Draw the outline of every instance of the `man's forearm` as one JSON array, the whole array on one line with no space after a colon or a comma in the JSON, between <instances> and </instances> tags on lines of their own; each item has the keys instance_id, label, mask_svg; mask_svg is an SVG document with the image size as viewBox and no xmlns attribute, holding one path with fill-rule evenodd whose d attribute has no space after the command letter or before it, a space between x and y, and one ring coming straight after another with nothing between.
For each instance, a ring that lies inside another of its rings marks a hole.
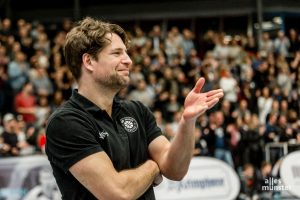
<instances>
[{"instance_id":1,"label":"man's forearm","mask_svg":"<svg viewBox=\"0 0 300 200\"><path fill-rule=\"evenodd\" d=\"M121 185L121 190L125 193L123 193L125 198L123 199L136 199L146 192L147 189L152 185L155 178L160 172L158 166L155 162L151 160L147 160L145 163L134 169L126 170L119 172L119 177L122 182Z\"/></svg>"},{"instance_id":2,"label":"man's forearm","mask_svg":"<svg viewBox=\"0 0 300 200\"><path fill-rule=\"evenodd\" d=\"M184 177L187 172L193 154L195 142L194 134L195 128L195 122L194 120L186 121L182 118L180 122L179 127L175 136L172 141L170 146L166 152L165 156L165 160L164 169L161 169L164 176L165 176L170 179L175 180L180 180Z\"/></svg>"},{"instance_id":3,"label":"man's forearm","mask_svg":"<svg viewBox=\"0 0 300 200\"><path fill-rule=\"evenodd\" d=\"M142 195L152 184L154 180L160 172L159 168L156 162L152 160L148 160L136 168L125 170L120 171L116 171L109 157L104 152L99 152L83 159L72 166L69 170L78 181L94 195L97 199L114 200L129 200L136 199Z\"/></svg>"}]
</instances>

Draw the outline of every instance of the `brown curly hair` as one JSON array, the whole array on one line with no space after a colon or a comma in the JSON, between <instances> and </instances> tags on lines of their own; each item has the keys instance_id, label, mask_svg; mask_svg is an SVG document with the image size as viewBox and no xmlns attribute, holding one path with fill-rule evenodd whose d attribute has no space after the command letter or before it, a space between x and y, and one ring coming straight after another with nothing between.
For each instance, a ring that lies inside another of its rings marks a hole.
<instances>
[{"instance_id":1,"label":"brown curly hair","mask_svg":"<svg viewBox=\"0 0 300 200\"><path fill-rule=\"evenodd\" d=\"M90 17L86 17L86 18L78 22L78 24L68 33L66 37L66 41L64 45L64 54L66 62L75 79L78 80L81 76L82 54L86 53L90 54L97 61L97 56L101 51L104 48L111 42L105 35L109 33L115 33L120 37L127 48L129 44L129 41L125 31L119 25L106 22L99 20L94 19Z\"/></svg>"}]
</instances>

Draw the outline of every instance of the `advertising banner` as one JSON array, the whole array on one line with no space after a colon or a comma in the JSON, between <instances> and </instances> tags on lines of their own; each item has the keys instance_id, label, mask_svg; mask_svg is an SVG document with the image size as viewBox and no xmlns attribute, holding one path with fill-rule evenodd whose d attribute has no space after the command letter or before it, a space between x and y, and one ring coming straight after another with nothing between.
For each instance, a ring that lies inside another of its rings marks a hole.
<instances>
[{"instance_id":1,"label":"advertising banner","mask_svg":"<svg viewBox=\"0 0 300 200\"><path fill-rule=\"evenodd\" d=\"M34 156L9 158L0 158L0 200L56 200L61 199L61 196L52 173L52 170L46 156L42 155L38 155Z\"/></svg>"},{"instance_id":2,"label":"advertising banner","mask_svg":"<svg viewBox=\"0 0 300 200\"><path fill-rule=\"evenodd\" d=\"M192 159L188 173L182 181L172 181L165 178L163 182L159 186L155 187L156 200L197 200L201 199L210 200L230 200L234 199L238 196L240 189L240 183L239 178L234 169L224 162L220 160L214 158L208 157L197 157Z\"/></svg>"},{"instance_id":3,"label":"advertising banner","mask_svg":"<svg viewBox=\"0 0 300 200\"><path fill-rule=\"evenodd\" d=\"M155 188L156 200L196 200L203 199L208 200L212 199L217 200L231 200L236 198L240 189L240 183L237 175L231 167L222 161L208 157L198 157L192 159L188 174L186 176L182 181L171 181L165 178L163 182L159 186ZM56 200L61 199L61 196L52 173L52 170L46 156L42 155L38 155L36 156L10 158L4 158L0 159L0 200Z\"/></svg>"},{"instance_id":4,"label":"advertising banner","mask_svg":"<svg viewBox=\"0 0 300 200\"><path fill-rule=\"evenodd\" d=\"M300 151L294 151L283 158L280 168L280 174L281 180L283 185L280 187L275 189L285 191L294 196L298 198L295 199L300 199Z\"/></svg>"}]
</instances>

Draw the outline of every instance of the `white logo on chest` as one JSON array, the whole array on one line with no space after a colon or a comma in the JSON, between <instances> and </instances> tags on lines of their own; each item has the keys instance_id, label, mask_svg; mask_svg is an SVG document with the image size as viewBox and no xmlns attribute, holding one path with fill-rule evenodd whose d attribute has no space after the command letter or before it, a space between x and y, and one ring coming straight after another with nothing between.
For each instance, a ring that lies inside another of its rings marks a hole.
<instances>
[{"instance_id":1,"label":"white logo on chest","mask_svg":"<svg viewBox=\"0 0 300 200\"><path fill-rule=\"evenodd\" d=\"M138 124L136 120L134 118L130 117L125 117L120 120L120 121L122 125L126 131L131 133L136 131L138 128Z\"/></svg>"},{"instance_id":2,"label":"white logo on chest","mask_svg":"<svg viewBox=\"0 0 300 200\"><path fill-rule=\"evenodd\" d=\"M102 139L103 139L109 135L106 131L102 131L100 132L99 130L99 138Z\"/></svg>"}]
</instances>

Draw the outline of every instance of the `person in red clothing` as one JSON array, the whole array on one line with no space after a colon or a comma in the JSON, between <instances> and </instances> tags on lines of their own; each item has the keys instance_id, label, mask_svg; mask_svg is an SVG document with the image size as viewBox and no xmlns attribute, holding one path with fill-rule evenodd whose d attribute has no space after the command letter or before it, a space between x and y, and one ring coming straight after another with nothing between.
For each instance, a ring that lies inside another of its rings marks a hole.
<instances>
[{"instance_id":1,"label":"person in red clothing","mask_svg":"<svg viewBox=\"0 0 300 200\"><path fill-rule=\"evenodd\" d=\"M21 92L18 93L15 98L15 106L17 113L21 114L22 115L25 122L30 124L34 124L36 121L36 117L35 113L36 109L36 100L34 95L33 94L33 87L32 83L28 82L23 85Z\"/></svg>"}]
</instances>

